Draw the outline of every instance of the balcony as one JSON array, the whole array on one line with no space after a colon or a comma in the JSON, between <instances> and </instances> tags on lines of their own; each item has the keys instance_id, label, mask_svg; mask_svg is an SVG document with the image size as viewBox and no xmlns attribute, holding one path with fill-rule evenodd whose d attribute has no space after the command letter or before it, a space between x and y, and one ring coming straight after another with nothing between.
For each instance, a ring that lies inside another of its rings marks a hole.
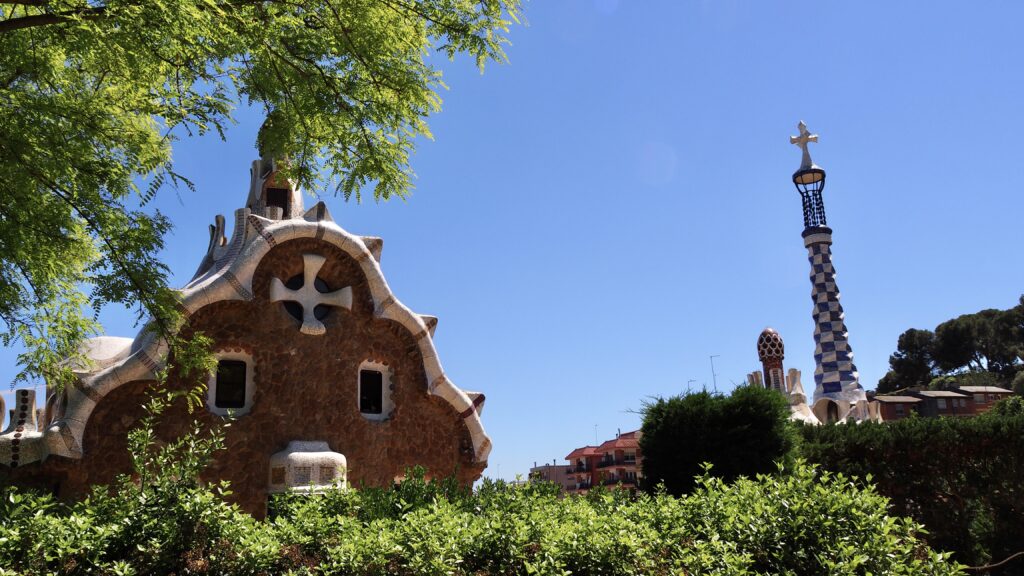
<instances>
[{"instance_id":1,"label":"balcony","mask_svg":"<svg viewBox=\"0 0 1024 576\"><path fill-rule=\"evenodd\" d=\"M591 468L587 466L576 466L574 467L569 467L567 470L567 474L580 474L589 473L591 470Z\"/></svg>"},{"instance_id":2,"label":"balcony","mask_svg":"<svg viewBox=\"0 0 1024 576\"><path fill-rule=\"evenodd\" d=\"M590 483L585 482L583 483L579 483L568 487L567 489L570 491L588 490L592 487Z\"/></svg>"},{"instance_id":3,"label":"balcony","mask_svg":"<svg viewBox=\"0 0 1024 576\"><path fill-rule=\"evenodd\" d=\"M636 458L604 458L599 460L595 467L599 469L613 467L633 467L637 466Z\"/></svg>"},{"instance_id":4,"label":"balcony","mask_svg":"<svg viewBox=\"0 0 1024 576\"><path fill-rule=\"evenodd\" d=\"M624 486L632 486L636 484L636 478L607 478L602 481L603 485L607 486L621 484Z\"/></svg>"}]
</instances>

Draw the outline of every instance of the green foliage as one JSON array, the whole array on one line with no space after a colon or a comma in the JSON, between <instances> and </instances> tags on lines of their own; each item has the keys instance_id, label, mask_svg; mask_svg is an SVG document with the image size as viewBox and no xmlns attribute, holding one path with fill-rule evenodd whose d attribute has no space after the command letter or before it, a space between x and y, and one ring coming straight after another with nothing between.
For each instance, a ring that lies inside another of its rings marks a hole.
<instances>
[{"instance_id":1,"label":"green foliage","mask_svg":"<svg viewBox=\"0 0 1024 576\"><path fill-rule=\"evenodd\" d=\"M1013 396L996 402L989 411L983 414L982 417L996 418L1024 416L1024 399L1020 396Z\"/></svg>"},{"instance_id":2,"label":"green foliage","mask_svg":"<svg viewBox=\"0 0 1024 576\"><path fill-rule=\"evenodd\" d=\"M556 575L681 574L916 574L944 575L961 574L957 565L924 546L912 521L886 516L886 499L840 475L822 473L799 461L789 473L738 480L732 485L705 474L696 480L693 494L680 499L661 491L633 496L624 491L598 491L590 498L559 498L552 486L541 483L517 486L486 480L474 493L454 488L450 481L427 482L415 471L394 490L332 490L320 495L277 499L275 519L260 523L223 502L216 491L191 482L162 482L143 500L130 485L126 492L97 490L92 499L64 508L48 497L9 490L0 503L0 564L12 574L166 574L482 575L533 574Z\"/></svg>"},{"instance_id":3,"label":"green foliage","mask_svg":"<svg viewBox=\"0 0 1024 576\"><path fill-rule=\"evenodd\" d=\"M976 371L972 370L955 374L941 376L937 377L926 383L929 390L949 390L956 387L967 386L1001 386L1005 384L998 374L986 371Z\"/></svg>"},{"instance_id":4,"label":"green foliage","mask_svg":"<svg viewBox=\"0 0 1024 576\"><path fill-rule=\"evenodd\" d=\"M29 0L0 3L0 198L0 319L3 344L23 344L21 380L44 378L55 386L71 382L71 365L82 362L78 344L99 329L86 310L118 302L153 320L152 328L167 338L182 321L174 292L166 288L167 268L156 258L171 223L146 206L163 185L192 185L172 168L172 144L180 134L224 133L234 107L245 101L269 112L258 142L264 153L284 160L285 174L309 190L328 180L347 198L370 188L377 199L406 195L411 186L410 155L417 137L430 135L425 119L440 108L441 74L428 60L430 50L471 56L481 68L487 60L504 61L505 33L518 16L519 0Z\"/></svg>"},{"instance_id":5,"label":"green foliage","mask_svg":"<svg viewBox=\"0 0 1024 576\"><path fill-rule=\"evenodd\" d=\"M520 486L485 479L475 492L460 486L454 479L427 480L424 469L409 469L402 484L390 489L329 490L321 494L276 496L270 520L258 521L223 500L229 493L226 484L203 485L198 475L223 445L221 431L198 429L174 442L155 444L152 426L169 405L184 398L158 389L150 392L146 418L129 439L135 470L110 487L96 486L88 499L71 504L58 503L50 495L0 488L0 576L58 574L144 575L155 574L256 575L266 574L379 575L459 575L794 574L961 574L959 566L929 549L918 537L920 527L908 520L888 517L886 498L839 475L823 473L799 460L786 473L737 479L732 485L705 473L694 481L693 494L679 499L660 488L652 494L594 490L586 497L560 497L557 485L533 482Z\"/></svg>"},{"instance_id":6,"label":"green foliage","mask_svg":"<svg viewBox=\"0 0 1024 576\"><path fill-rule=\"evenodd\" d=\"M909 387L927 384L934 377L935 370L932 355L935 337L931 331L925 330L909 329L899 336L897 350L889 359L890 370L878 384L877 389L878 393L886 393Z\"/></svg>"},{"instance_id":7,"label":"green foliage","mask_svg":"<svg viewBox=\"0 0 1024 576\"><path fill-rule=\"evenodd\" d=\"M1016 395L1020 396L1024 396L1024 370L1020 370L1015 376L1011 384L1011 388Z\"/></svg>"},{"instance_id":8,"label":"green foliage","mask_svg":"<svg viewBox=\"0 0 1024 576\"><path fill-rule=\"evenodd\" d=\"M656 484L664 484L670 494L683 494L693 488L695 480L702 472L704 463L713 464L711 473L728 481L744 476L773 472L777 462L791 458L795 436L789 418L790 411L787 400L778 392L755 386L741 386L728 397L702 392L653 401L644 406L641 445L644 456L644 488L653 489Z\"/></svg>"},{"instance_id":9,"label":"green foliage","mask_svg":"<svg viewBox=\"0 0 1024 576\"><path fill-rule=\"evenodd\" d=\"M890 498L892 514L910 517L924 525L928 532L927 539L934 548L953 551L958 561L974 565L1000 560L1020 550L1020 534L1024 534L1024 488L1020 481L1024 471L1024 419L1019 398L997 402L996 413L974 418L912 418L884 424L864 423L853 426L803 426L802 453L807 459L827 470L871 481L880 493Z\"/></svg>"},{"instance_id":10,"label":"green foliage","mask_svg":"<svg viewBox=\"0 0 1024 576\"><path fill-rule=\"evenodd\" d=\"M963 385L986 385L1009 386L1021 369L1024 356L1024 295L1018 305L1006 310L987 309L973 314L963 315L940 324L934 331L911 329L900 335L895 353L889 357L890 370L878 383L877 392L886 393L913 386L928 386L937 375L952 379L938 382L935 386ZM993 379L984 384L966 381L982 373L991 374Z\"/></svg>"}]
</instances>

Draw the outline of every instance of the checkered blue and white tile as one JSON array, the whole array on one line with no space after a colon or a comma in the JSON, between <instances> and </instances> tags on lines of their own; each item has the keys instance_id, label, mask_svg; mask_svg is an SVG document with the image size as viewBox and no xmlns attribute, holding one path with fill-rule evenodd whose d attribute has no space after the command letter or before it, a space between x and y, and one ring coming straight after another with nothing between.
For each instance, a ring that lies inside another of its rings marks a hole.
<instances>
[{"instance_id":1,"label":"checkered blue and white tile","mask_svg":"<svg viewBox=\"0 0 1024 576\"><path fill-rule=\"evenodd\" d=\"M811 265L812 300L814 304L813 313L815 324L815 357L816 367L814 376L816 387L826 396L839 395L852 389L860 389L858 372L853 361L853 354L848 341L848 335L844 320L844 313L839 300L840 294L835 282L835 274L831 258L830 241L814 242L807 246Z\"/></svg>"}]
</instances>

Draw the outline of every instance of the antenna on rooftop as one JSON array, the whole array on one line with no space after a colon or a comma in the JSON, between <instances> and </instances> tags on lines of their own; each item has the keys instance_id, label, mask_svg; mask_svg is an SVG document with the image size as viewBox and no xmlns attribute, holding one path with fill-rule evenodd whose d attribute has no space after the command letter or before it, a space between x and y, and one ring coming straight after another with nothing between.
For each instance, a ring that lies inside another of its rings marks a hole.
<instances>
[{"instance_id":1,"label":"antenna on rooftop","mask_svg":"<svg viewBox=\"0 0 1024 576\"><path fill-rule=\"evenodd\" d=\"M717 395L717 379L714 364L714 358L721 356L716 354L708 356L710 359L713 378L714 391Z\"/></svg>"}]
</instances>

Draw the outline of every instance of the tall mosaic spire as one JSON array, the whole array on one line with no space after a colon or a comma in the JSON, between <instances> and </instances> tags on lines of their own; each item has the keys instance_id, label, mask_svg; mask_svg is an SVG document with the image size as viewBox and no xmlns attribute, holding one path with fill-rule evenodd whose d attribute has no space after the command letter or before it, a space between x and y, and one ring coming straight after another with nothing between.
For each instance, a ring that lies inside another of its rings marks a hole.
<instances>
[{"instance_id":1,"label":"tall mosaic spire","mask_svg":"<svg viewBox=\"0 0 1024 576\"><path fill-rule=\"evenodd\" d=\"M850 345L838 288L836 284L831 252L832 230L827 226L822 196L826 175L824 170L813 163L808 150L809 143L818 141L818 135L810 133L804 123L799 122L799 135L790 138L791 142L802 149L801 167L793 174L792 179L801 196L805 228L802 234L811 265L811 272L815 349L815 389L813 411L821 422L833 422L850 418L861 419L868 418L866 395L860 384Z\"/></svg>"}]
</instances>

